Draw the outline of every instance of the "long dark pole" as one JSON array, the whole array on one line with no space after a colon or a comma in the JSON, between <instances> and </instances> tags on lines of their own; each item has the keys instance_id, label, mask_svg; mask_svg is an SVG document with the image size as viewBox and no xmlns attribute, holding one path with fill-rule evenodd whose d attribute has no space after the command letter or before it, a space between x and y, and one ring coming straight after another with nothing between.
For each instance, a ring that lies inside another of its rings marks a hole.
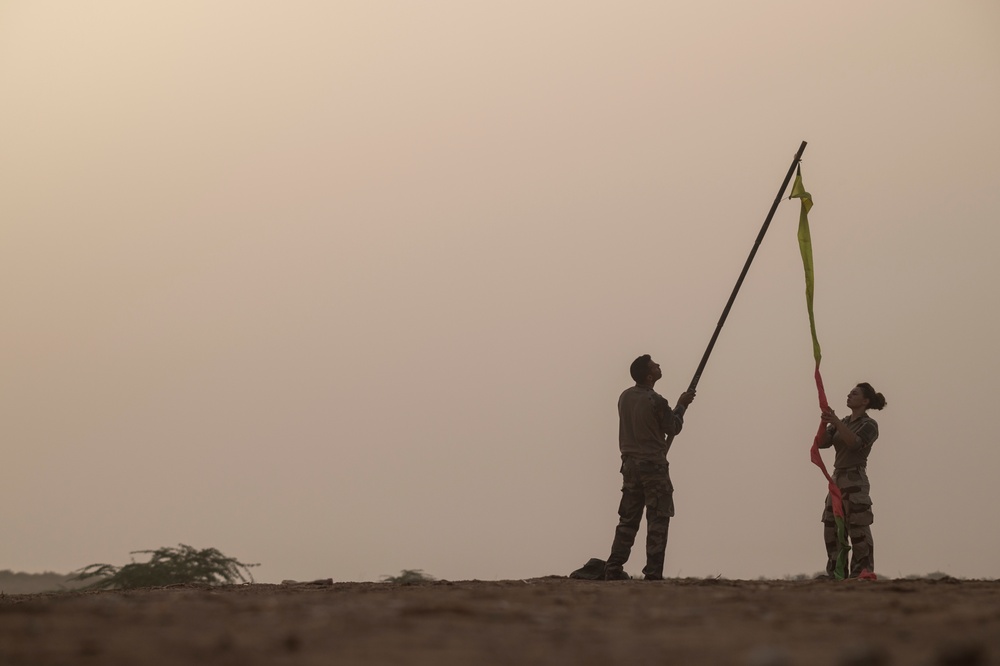
<instances>
[{"instance_id":1,"label":"long dark pole","mask_svg":"<svg viewBox=\"0 0 1000 666\"><path fill-rule=\"evenodd\" d=\"M807 145L806 140L802 142L782 183L779 191L762 226L751 251L720 318L720 319L688 388L689 392L695 390L703 372L723 326L765 234L798 164Z\"/></svg>"}]
</instances>

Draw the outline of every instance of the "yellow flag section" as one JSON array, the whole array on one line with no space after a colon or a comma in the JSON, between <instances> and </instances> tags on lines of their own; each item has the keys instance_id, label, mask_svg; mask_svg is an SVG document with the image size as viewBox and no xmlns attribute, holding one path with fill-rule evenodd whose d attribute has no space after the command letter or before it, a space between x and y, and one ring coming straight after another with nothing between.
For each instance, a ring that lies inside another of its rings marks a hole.
<instances>
[{"instance_id":1,"label":"yellow flag section","mask_svg":"<svg viewBox=\"0 0 1000 666\"><path fill-rule=\"evenodd\" d=\"M802 181L801 169L799 166L789 199L799 198L801 202L800 216L798 230L798 240L805 274L807 307L812 338L815 363L819 366L821 359L821 350L816 331L813 303L814 299L814 266L810 230L808 220L808 213L813 205L812 197L804 188Z\"/></svg>"}]
</instances>

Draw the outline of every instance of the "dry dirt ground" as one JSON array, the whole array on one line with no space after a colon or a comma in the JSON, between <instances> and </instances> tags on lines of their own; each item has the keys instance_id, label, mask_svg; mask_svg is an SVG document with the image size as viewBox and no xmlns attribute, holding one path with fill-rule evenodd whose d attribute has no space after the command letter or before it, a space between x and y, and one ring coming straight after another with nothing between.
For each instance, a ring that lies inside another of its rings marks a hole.
<instances>
[{"instance_id":1,"label":"dry dirt ground","mask_svg":"<svg viewBox=\"0 0 1000 666\"><path fill-rule=\"evenodd\" d=\"M129 665L202 664L244 666L280 664L425 664L433 666L491 664L698 664L760 666L793 664L853 666L943 664L1000 664L1000 581L912 580L846 581L750 581L675 579L659 582L632 581L594 582L550 577L516 581L442 581L404 585L390 583L264 584L217 587L178 586L123 592L78 592L0 596L0 665Z\"/></svg>"}]
</instances>

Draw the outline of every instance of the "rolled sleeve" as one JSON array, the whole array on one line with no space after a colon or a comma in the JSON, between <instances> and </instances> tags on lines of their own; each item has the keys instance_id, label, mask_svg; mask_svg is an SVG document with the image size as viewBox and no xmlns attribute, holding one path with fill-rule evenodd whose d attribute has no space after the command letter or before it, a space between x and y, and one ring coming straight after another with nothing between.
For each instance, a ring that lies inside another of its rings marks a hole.
<instances>
[{"instance_id":1,"label":"rolled sleeve","mask_svg":"<svg viewBox=\"0 0 1000 666\"><path fill-rule=\"evenodd\" d=\"M860 449L869 449L878 437L878 426L875 421L869 419L857 430L856 435L860 443Z\"/></svg>"}]
</instances>

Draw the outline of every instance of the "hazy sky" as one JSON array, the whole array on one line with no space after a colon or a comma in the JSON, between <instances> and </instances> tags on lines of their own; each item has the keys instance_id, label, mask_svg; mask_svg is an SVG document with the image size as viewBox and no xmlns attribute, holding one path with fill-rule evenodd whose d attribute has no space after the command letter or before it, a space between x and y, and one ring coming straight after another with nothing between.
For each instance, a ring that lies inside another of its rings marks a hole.
<instances>
[{"instance_id":1,"label":"hazy sky","mask_svg":"<svg viewBox=\"0 0 1000 666\"><path fill-rule=\"evenodd\" d=\"M561 575L610 550L619 495L616 403L633 357L649 352L665 369L658 390L673 401L688 384L799 143L809 141L801 168L816 205L810 215L816 267L816 314L827 390L838 411L853 384L868 380L888 398L870 462L877 572L890 577L939 571L963 577L1000 577L996 432L1000 261L1000 4L990 1L706 2L229 1L160 3L7 1L0 4L0 417L4 459L0 487L0 569L68 571L95 562L126 563L129 551L185 543L261 563L256 579L374 580L412 567L449 580ZM807 454L819 418L797 235L798 201L780 206L716 347L670 457L676 506L664 574L671 576L775 577L820 571L825 557L820 519L826 485ZM625 569L636 574L644 564L641 544Z\"/></svg>"}]
</instances>

